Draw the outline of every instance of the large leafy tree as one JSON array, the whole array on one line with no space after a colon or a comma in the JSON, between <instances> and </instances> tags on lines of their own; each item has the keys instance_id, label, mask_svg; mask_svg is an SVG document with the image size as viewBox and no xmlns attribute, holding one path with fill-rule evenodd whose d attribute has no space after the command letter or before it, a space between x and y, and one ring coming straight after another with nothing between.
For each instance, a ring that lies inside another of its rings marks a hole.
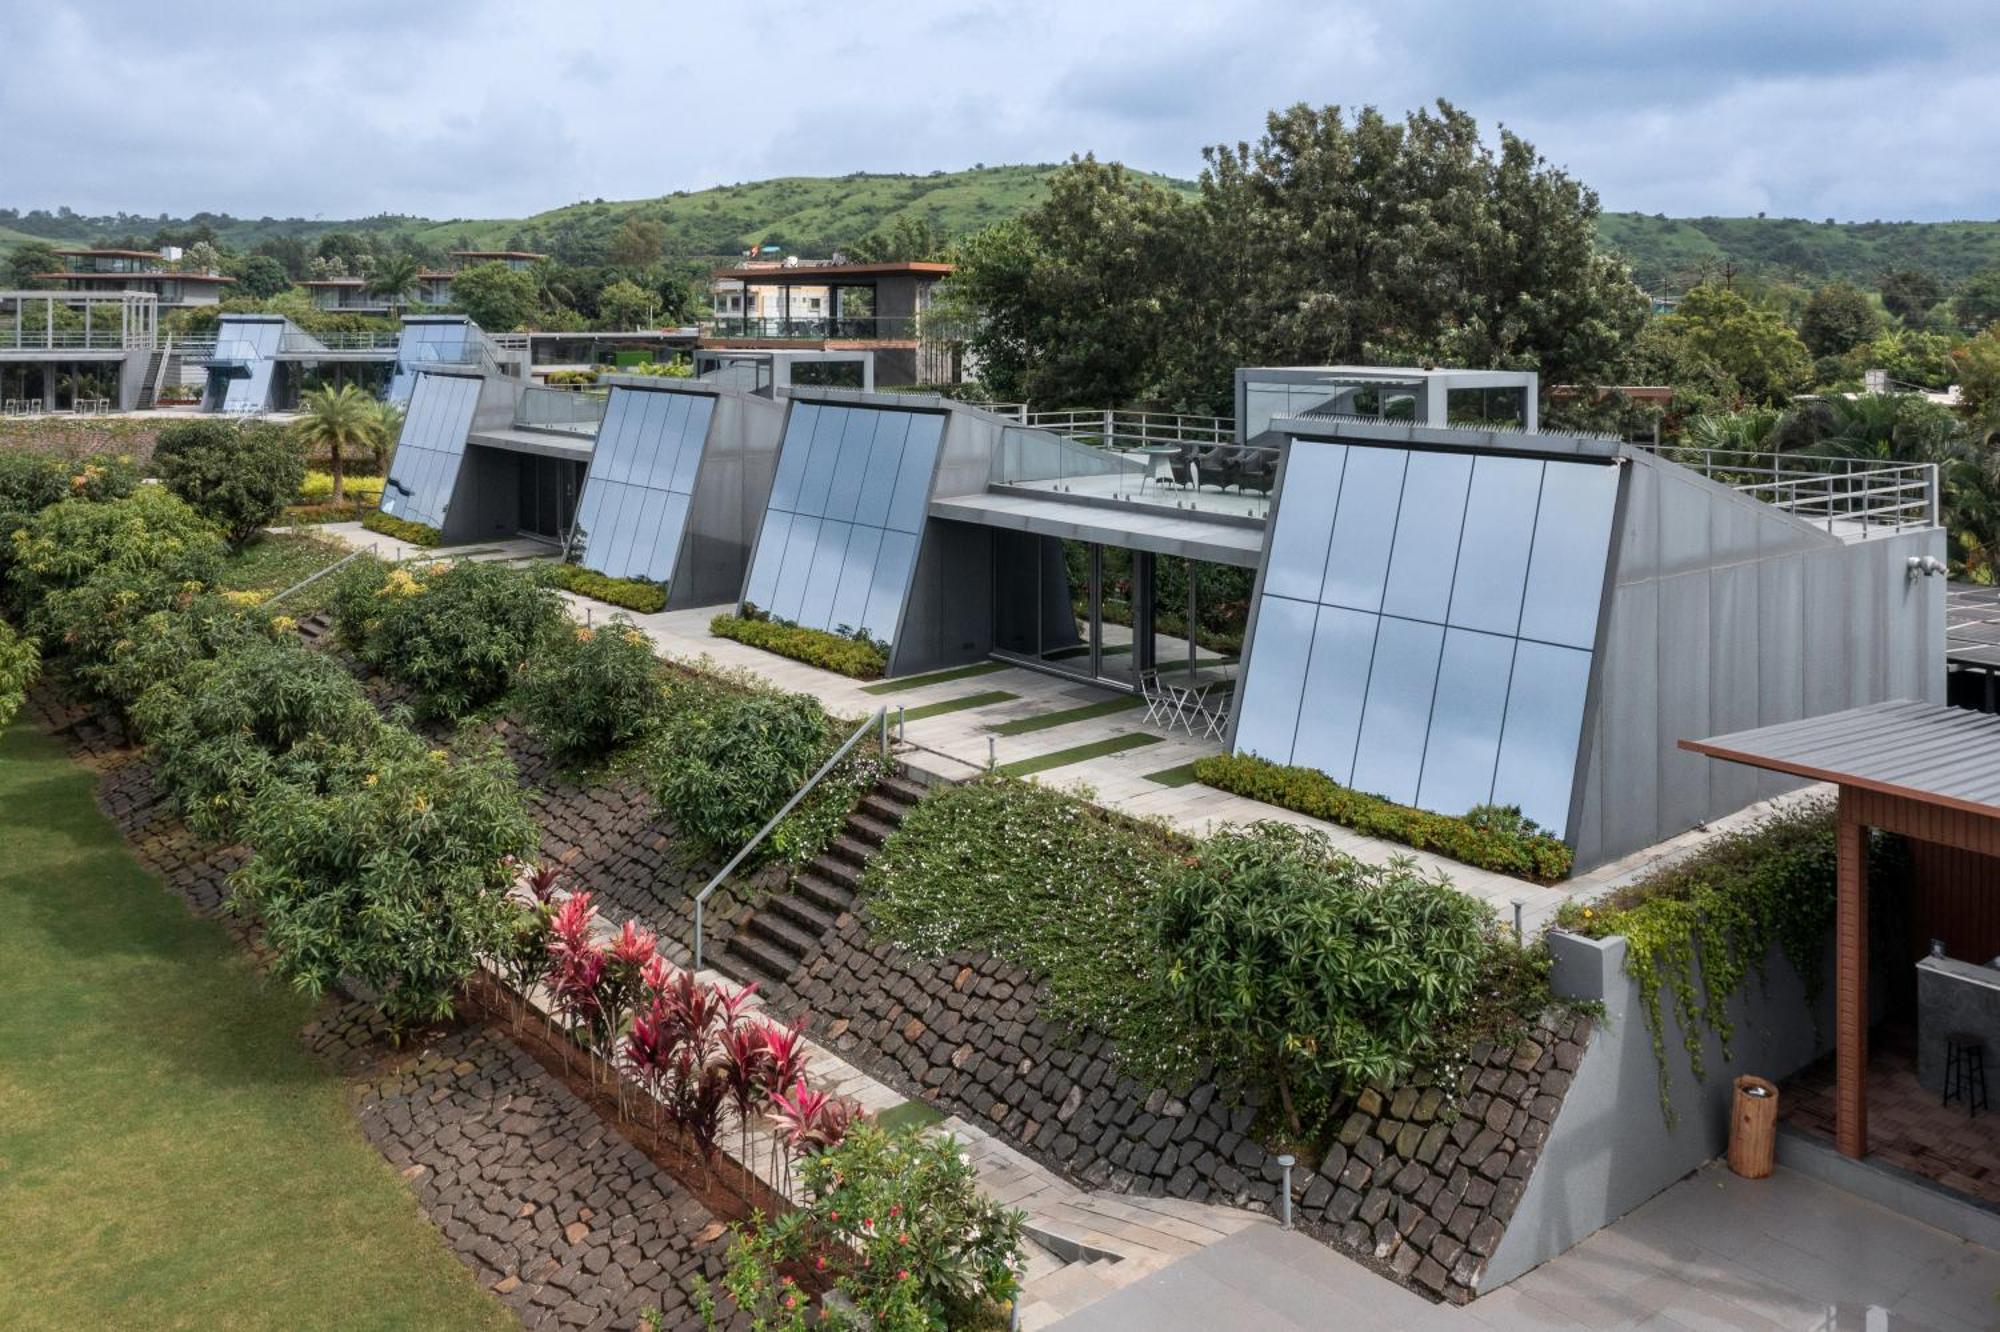
<instances>
[{"instance_id":1,"label":"large leafy tree","mask_svg":"<svg viewBox=\"0 0 2000 1332\"><path fill-rule=\"evenodd\" d=\"M332 484L331 500L336 504L344 502L344 470L347 458L364 453L379 457L388 442L388 422L375 401L350 383L334 388L329 386L309 391L301 396L301 417L295 428L300 442L313 455L324 453L329 459Z\"/></svg>"},{"instance_id":2,"label":"large leafy tree","mask_svg":"<svg viewBox=\"0 0 2000 1332\"><path fill-rule=\"evenodd\" d=\"M15 289L39 289L57 285L56 281L38 275L61 272L62 263L54 248L43 241L28 241L18 246L9 254L7 264L7 280Z\"/></svg>"},{"instance_id":3,"label":"large leafy tree","mask_svg":"<svg viewBox=\"0 0 2000 1332\"><path fill-rule=\"evenodd\" d=\"M239 262L233 275L237 278L240 292L258 299L267 299L286 291L291 285L291 280L282 264L276 259L260 254L253 254Z\"/></svg>"},{"instance_id":4,"label":"large leafy tree","mask_svg":"<svg viewBox=\"0 0 2000 1332\"><path fill-rule=\"evenodd\" d=\"M658 294L622 277L604 286L597 296L598 321L604 328L616 330L641 328L656 314L661 304Z\"/></svg>"},{"instance_id":5,"label":"large leafy tree","mask_svg":"<svg viewBox=\"0 0 2000 1332\"><path fill-rule=\"evenodd\" d=\"M159 433L153 459L167 488L220 529L239 548L274 518L298 491L306 470L303 451L288 431L268 422L237 423L211 419L172 423Z\"/></svg>"},{"instance_id":6,"label":"large leafy tree","mask_svg":"<svg viewBox=\"0 0 2000 1332\"><path fill-rule=\"evenodd\" d=\"M1970 330L1984 329L2000 320L2000 266L1982 270L1970 277L1954 298L1953 311L1961 325Z\"/></svg>"},{"instance_id":7,"label":"large leafy tree","mask_svg":"<svg viewBox=\"0 0 2000 1332\"><path fill-rule=\"evenodd\" d=\"M1873 340L1880 327L1880 320L1873 306L1862 292L1849 284L1836 282L1819 287L1806 303L1799 318L1798 334L1815 357L1838 356Z\"/></svg>"},{"instance_id":8,"label":"large leafy tree","mask_svg":"<svg viewBox=\"0 0 2000 1332\"><path fill-rule=\"evenodd\" d=\"M630 268L644 268L659 262L664 254L667 234L665 224L658 218L628 217L611 239L607 253L608 262L614 266Z\"/></svg>"},{"instance_id":9,"label":"large leafy tree","mask_svg":"<svg viewBox=\"0 0 2000 1332\"><path fill-rule=\"evenodd\" d=\"M535 275L527 271L512 269L500 263L484 263L470 266L455 273L451 286L453 304L487 331L511 331L522 327L535 318L540 304L540 284Z\"/></svg>"},{"instance_id":10,"label":"large leafy tree","mask_svg":"<svg viewBox=\"0 0 2000 1332\"><path fill-rule=\"evenodd\" d=\"M1782 403L1810 377L1811 361L1806 345L1775 311L1749 303L1741 294L1723 287L1705 285L1690 289L1675 312L1658 321L1667 334L1684 339L1688 349L1722 368L1748 398L1758 403Z\"/></svg>"},{"instance_id":11,"label":"large leafy tree","mask_svg":"<svg viewBox=\"0 0 2000 1332\"><path fill-rule=\"evenodd\" d=\"M1927 270L1914 268L1904 268L1885 271L1877 281L1884 309L1891 315L1912 327L1919 326L1943 297L1943 289L1936 276Z\"/></svg>"}]
</instances>

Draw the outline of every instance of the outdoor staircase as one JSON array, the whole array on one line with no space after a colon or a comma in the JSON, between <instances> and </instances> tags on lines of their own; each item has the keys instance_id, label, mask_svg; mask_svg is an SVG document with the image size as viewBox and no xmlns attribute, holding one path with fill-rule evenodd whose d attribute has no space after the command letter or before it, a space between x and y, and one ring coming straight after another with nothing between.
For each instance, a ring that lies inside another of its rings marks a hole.
<instances>
[{"instance_id":1,"label":"outdoor staircase","mask_svg":"<svg viewBox=\"0 0 2000 1332\"><path fill-rule=\"evenodd\" d=\"M923 794L923 787L897 777L886 777L869 791L849 816L841 832L826 849L793 876L783 893L774 893L741 922L725 951L750 981L787 983L856 899L863 870Z\"/></svg>"}]
</instances>

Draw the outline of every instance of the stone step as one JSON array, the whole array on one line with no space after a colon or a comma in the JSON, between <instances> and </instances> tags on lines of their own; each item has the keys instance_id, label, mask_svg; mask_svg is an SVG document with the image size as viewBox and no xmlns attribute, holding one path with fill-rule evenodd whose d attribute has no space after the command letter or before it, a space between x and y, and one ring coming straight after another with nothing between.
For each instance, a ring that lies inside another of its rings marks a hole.
<instances>
[{"instance_id":1,"label":"stone step","mask_svg":"<svg viewBox=\"0 0 2000 1332\"><path fill-rule=\"evenodd\" d=\"M818 939L793 923L770 911L768 907L754 913L747 923L747 931L774 945L792 957L795 963L817 947Z\"/></svg>"},{"instance_id":2,"label":"stone step","mask_svg":"<svg viewBox=\"0 0 2000 1332\"><path fill-rule=\"evenodd\" d=\"M744 933L739 933L729 941L727 951L753 979L781 982L787 982L798 960L764 939Z\"/></svg>"},{"instance_id":3,"label":"stone step","mask_svg":"<svg viewBox=\"0 0 2000 1332\"><path fill-rule=\"evenodd\" d=\"M809 870L816 875L847 892L851 897L858 890L864 862L850 861L824 852L810 861Z\"/></svg>"},{"instance_id":4,"label":"stone step","mask_svg":"<svg viewBox=\"0 0 2000 1332\"><path fill-rule=\"evenodd\" d=\"M772 898L765 909L795 925L816 941L823 940L832 928L835 913L831 913L801 895L795 893Z\"/></svg>"},{"instance_id":5,"label":"stone step","mask_svg":"<svg viewBox=\"0 0 2000 1332\"><path fill-rule=\"evenodd\" d=\"M884 796L879 788L864 796L859 805L859 812L882 823L898 827L911 806Z\"/></svg>"},{"instance_id":6,"label":"stone step","mask_svg":"<svg viewBox=\"0 0 2000 1332\"><path fill-rule=\"evenodd\" d=\"M844 833L835 838L827 850L827 854L839 861L843 861L856 867L864 867L872 857L877 848L850 835Z\"/></svg>"},{"instance_id":7,"label":"stone step","mask_svg":"<svg viewBox=\"0 0 2000 1332\"><path fill-rule=\"evenodd\" d=\"M884 777L873 790L878 793L899 801L908 806L913 806L923 798L929 789L924 786L900 777Z\"/></svg>"},{"instance_id":8,"label":"stone step","mask_svg":"<svg viewBox=\"0 0 2000 1332\"><path fill-rule=\"evenodd\" d=\"M1048 1327L1117 1291L1124 1285L1115 1263L1081 1262L1069 1264L1051 1275L1024 1288L1020 1308L1020 1326L1025 1332Z\"/></svg>"},{"instance_id":9,"label":"stone step","mask_svg":"<svg viewBox=\"0 0 2000 1332\"><path fill-rule=\"evenodd\" d=\"M830 918L851 908L855 896L850 887L837 883L810 868L796 875L792 884L793 894L827 913Z\"/></svg>"},{"instance_id":10,"label":"stone step","mask_svg":"<svg viewBox=\"0 0 2000 1332\"><path fill-rule=\"evenodd\" d=\"M874 818L858 812L849 817L845 826L845 833L869 845L871 850L878 850L896 830L896 824Z\"/></svg>"}]
</instances>

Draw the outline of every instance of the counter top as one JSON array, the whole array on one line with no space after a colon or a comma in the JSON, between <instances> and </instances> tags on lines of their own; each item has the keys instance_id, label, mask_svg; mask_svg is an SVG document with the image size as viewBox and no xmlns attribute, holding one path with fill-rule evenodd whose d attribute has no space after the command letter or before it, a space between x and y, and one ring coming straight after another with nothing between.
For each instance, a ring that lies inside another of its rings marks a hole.
<instances>
[{"instance_id":1,"label":"counter top","mask_svg":"<svg viewBox=\"0 0 2000 1332\"><path fill-rule=\"evenodd\" d=\"M1925 957L1917 963L1919 971L1928 970L1950 979L1977 985L2000 992L2000 970L1984 964L1968 962L1950 958Z\"/></svg>"}]
</instances>

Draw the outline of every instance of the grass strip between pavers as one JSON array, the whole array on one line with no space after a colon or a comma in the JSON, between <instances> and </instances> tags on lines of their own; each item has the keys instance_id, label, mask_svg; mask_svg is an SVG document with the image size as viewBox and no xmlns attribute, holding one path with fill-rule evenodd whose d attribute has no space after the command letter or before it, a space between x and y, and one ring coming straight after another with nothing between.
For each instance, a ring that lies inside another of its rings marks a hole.
<instances>
[{"instance_id":1,"label":"grass strip between pavers","mask_svg":"<svg viewBox=\"0 0 2000 1332\"><path fill-rule=\"evenodd\" d=\"M906 722L1013 700L1020 696L1009 692L996 690L966 695L916 707L894 715Z\"/></svg>"},{"instance_id":2,"label":"grass strip between pavers","mask_svg":"<svg viewBox=\"0 0 2000 1332\"><path fill-rule=\"evenodd\" d=\"M1022 735L1107 715L1143 706L1146 700L1138 695L1121 695L1116 697L1077 707L1017 719L995 725L989 728L994 734L1008 736Z\"/></svg>"},{"instance_id":3,"label":"grass strip between pavers","mask_svg":"<svg viewBox=\"0 0 2000 1332\"><path fill-rule=\"evenodd\" d=\"M973 677L1007 669L1007 664L999 662L985 662L972 665L886 681L864 687L862 691L872 695L882 695L916 689L935 684Z\"/></svg>"},{"instance_id":4,"label":"grass strip between pavers","mask_svg":"<svg viewBox=\"0 0 2000 1332\"><path fill-rule=\"evenodd\" d=\"M1196 782L1194 770L1195 765L1193 761L1144 775L1146 781L1175 789Z\"/></svg>"},{"instance_id":5,"label":"grass strip between pavers","mask_svg":"<svg viewBox=\"0 0 2000 1332\"><path fill-rule=\"evenodd\" d=\"M1160 742L1163 737L1141 732L1118 735L1094 742L1000 765L998 771L1012 776L1025 776Z\"/></svg>"},{"instance_id":6,"label":"grass strip between pavers","mask_svg":"<svg viewBox=\"0 0 2000 1332\"><path fill-rule=\"evenodd\" d=\"M920 1100L909 1100L885 1110L874 1116L876 1126L884 1132L893 1134L902 1131L920 1132L942 1122L947 1116L935 1107Z\"/></svg>"}]
</instances>

